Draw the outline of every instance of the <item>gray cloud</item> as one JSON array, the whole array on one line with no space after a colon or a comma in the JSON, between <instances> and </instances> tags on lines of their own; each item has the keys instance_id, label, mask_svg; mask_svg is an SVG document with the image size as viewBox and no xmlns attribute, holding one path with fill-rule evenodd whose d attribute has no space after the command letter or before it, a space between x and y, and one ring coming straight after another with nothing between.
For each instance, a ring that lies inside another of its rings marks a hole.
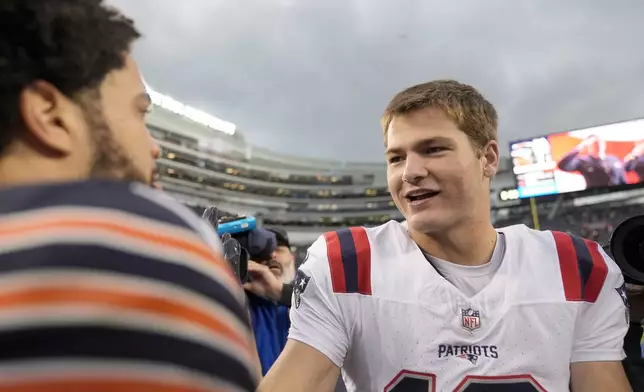
<instances>
[{"instance_id":1,"label":"gray cloud","mask_svg":"<svg viewBox=\"0 0 644 392\"><path fill-rule=\"evenodd\" d=\"M250 142L287 153L352 161L381 161L382 142L378 119L391 96L404 87L431 79L452 78L474 85L496 105L500 115L500 134L503 147L513 139L644 116L644 52L642 48L644 4L641 0L595 1L577 0L484 1L464 0L451 2L423 0L141 0L114 0L110 1L134 19L145 36L135 51L147 81L156 89L234 123Z\"/></svg>"}]
</instances>

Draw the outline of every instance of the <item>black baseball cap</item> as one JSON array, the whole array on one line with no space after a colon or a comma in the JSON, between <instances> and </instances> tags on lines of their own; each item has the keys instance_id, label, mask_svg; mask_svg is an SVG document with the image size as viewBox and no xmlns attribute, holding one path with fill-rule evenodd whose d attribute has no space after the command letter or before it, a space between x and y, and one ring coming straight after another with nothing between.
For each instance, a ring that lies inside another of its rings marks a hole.
<instances>
[{"instance_id":1,"label":"black baseball cap","mask_svg":"<svg viewBox=\"0 0 644 392\"><path fill-rule=\"evenodd\" d=\"M288 237L288 233L284 230L280 228L269 228L268 230L274 233L276 237L278 247L279 246L285 246L290 248L291 247L290 242Z\"/></svg>"}]
</instances>

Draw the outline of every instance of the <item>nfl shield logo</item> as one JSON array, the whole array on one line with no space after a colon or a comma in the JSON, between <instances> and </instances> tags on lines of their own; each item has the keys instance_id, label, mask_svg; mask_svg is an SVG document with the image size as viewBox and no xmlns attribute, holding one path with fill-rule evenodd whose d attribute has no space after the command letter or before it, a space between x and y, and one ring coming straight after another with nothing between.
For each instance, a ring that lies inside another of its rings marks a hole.
<instances>
[{"instance_id":1,"label":"nfl shield logo","mask_svg":"<svg viewBox=\"0 0 644 392\"><path fill-rule=\"evenodd\" d=\"M461 310L462 316L462 327L466 330L471 333L480 328L480 312L471 308Z\"/></svg>"}]
</instances>

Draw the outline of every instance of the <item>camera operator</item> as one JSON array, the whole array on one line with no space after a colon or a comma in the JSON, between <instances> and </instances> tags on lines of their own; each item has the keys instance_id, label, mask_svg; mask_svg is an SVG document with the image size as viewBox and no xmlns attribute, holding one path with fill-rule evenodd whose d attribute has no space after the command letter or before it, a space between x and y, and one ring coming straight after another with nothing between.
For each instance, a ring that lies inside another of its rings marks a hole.
<instances>
[{"instance_id":1,"label":"camera operator","mask_svg":"<svg viewBox=\"0 0 644 392\"><path fill-rule=\"evenodd\" d=\"M155 162L160 150L147 131L145 116L151 103L131 53L131 45L140 35L131 20L97 0L1 0L0 5L0 293L0 391L194 391L198 390L255 391L258 377L253 344L243 290L220 253L220 243L214 232L189 210L155 190Z\"/></svg>"},{"instance_id":2,"label":"camera operator","mask_svg":"<svg viewBox=\"0 0 644 392\"><path fill-rule=\"evenodd\" d=\"M249 282L245 283L244 288L257 296L271 300L285 307L290 307L293 290L293 282L295 274L295 259L290 247L290 243L287 233L280 229L268 229L276 235L277 247L270 262L260 263L252 261L248 263L248 273L252 278Z\"/></svg>"},{"instance_id":3,"label":"camera operator","mask_svg":"<svg viewBox=\"0 0 644 392\"><path fill-rule=\"evenodd\" d=\"M276 330L274 335L277 343L265 344L266 339L260 338L254 321L253 324L257 346L263 373L265 375L284 348L287 338L290 321L287 309L291 307L293 292L294 288L293 283L295 276L295 258L290 249L290 244L287 234L280 229L269 229L276 234L278 247L273 260L267 264L252 262L248 263L248 272L252 277L251 281L245 284L243 288L252 293L248 297L257 296L271 300L271 305L277 309L277 316L274 323ZM340 376L335 388L335 392L345 392L346 388ZM261 301L251 301L251 310L255 308L253 304ZM263 347L268 346L268 351Z\"/></svg>"},{"instance_id":4,"label":"camera operator","mask_svg":"<svg viewBox=\"0 0 644 392\"><path fill-rule=\"evenodd\" d=\"M271 255L270 260L259 262L250 260L248 264L248 273L251 280L243 285L248 293L254 335L263 373L266 374L285 346L290 325L288 310L290 306L292 289L291 283L295 273L295 260L290 248L290 244L287 233L280 229L268 229L275 235L276 246Z\"/></svg>"}]
</instances>

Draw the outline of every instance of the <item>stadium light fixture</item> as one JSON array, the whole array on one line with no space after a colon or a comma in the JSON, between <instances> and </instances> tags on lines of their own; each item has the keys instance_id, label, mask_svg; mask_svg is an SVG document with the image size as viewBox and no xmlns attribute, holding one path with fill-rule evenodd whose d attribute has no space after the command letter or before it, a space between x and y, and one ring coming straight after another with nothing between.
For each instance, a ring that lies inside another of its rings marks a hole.
<instances>
[{"instance_id":1,"label":"stadium light fixture","mask_svg":"<svg viewBox=\"0 0 644 392\"><path fill-rule=\"evenodd\" d=\"M519 191L516 189L504 189L499 192L499 197L501 201L504 201L517 200L520 198Z\"/></svg>"},{"instance_id":2,"label":"stadium light fixture","mask_svg":"<svg viewBox=\"0 0 644 392\"><path fill-rule=\"evenodd\" d=\"M219 131L229 135L234 135L236 131L236 125L230 122L220 119L205 112L180 102L169 96L160 93L155 90L148 84L144 80L144 84L153 104L175 113L186 118L217 131Z\"/></svg>"}]
</instances>

